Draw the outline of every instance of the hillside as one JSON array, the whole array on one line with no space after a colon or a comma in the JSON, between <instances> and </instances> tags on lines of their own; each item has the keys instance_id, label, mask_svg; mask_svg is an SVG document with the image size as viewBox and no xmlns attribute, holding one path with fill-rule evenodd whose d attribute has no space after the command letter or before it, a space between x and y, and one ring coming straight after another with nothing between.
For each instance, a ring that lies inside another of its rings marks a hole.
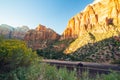
<instances>
[{"instance_id":1,"label":"hillside","mask_svg":"<svg viewBox=\"0 0 120 80\"><path fill-rule=\"evenodd\" d=\"M120 23L119 25L120 21L120 0L96 0L96 1L91 4L90 4L81 12L76 15L70 19L67 26L62 35L61 39L65 39L72 38L76 39L73 43L69 45L69 47L63 52L67 54L75 52L77 49L83 46L88 44L89 43L95 43L99 41L101 41L105 39L109 38L113 36L118 36L118 35L120 32ZM93 38L95 39L91 39L91 35Z\"/></svg>"},{"instance_id":2,"label":"hillside","mask_svg":"<svg viewBox=\"0 0 120 80\"><path fill-rule=\"evenodd\" d=\"M40 24L36 27L36 29L29 30L25 35L24 40L30 48L34 49L34 50L47 48L49 46L53 43L60 38L60 35L56 33L56 32L49 28L47 28L47 27Z\"/></svg>"},{"instance_id":3,"label":"hillside","mask_svg":"<svg viewBox=\"0 0 120 80\"><path fill-rule=\"evenodd\" d=\"M108 38L101 41L99 41L95 43L91 43L87 44L76 50L73 54L69 54L69 59L72 60L79 61L77 60L82 61L94 62L101 63L119 63L120 61L120 38L116 36L114 37Z\"/></svg>"}]
</instances>

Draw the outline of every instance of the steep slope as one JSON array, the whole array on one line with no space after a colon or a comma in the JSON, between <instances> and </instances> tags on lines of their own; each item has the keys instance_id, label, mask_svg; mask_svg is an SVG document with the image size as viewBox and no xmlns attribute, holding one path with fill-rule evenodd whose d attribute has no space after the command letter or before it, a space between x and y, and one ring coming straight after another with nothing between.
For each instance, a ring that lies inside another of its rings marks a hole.
<instances>
[{"instance_id":1,"label":"steep slope","mask_svg":"<svg viewBox=\"0 0 120 80\"><path fill-rule=\"evenodd\" d=\"M8 38L12 39L10 38L19 39L23 39L26 33L29 29L27 26L23 26L15 28L11 26L5 24L1 24L0 27L0 35L5 36L3 37Z\"/></svg>"},{"instance_id":2,"label":"steep slope","mask_svg":"<svg viewBox=\"0 0 120 80\"><path fill-rule=\"evenodd\" d=\"M119 63L120 65L120 46L119 48L120 44L120 37L115 36L115 37L108 38L98 42L94 43L90 43L83 46L78 49L72 54L69 55L69 59L72 60L79 61L77 60L82 61L88 61L92 62L105 63Z\"/></svg>"},{"instance_id":3,"label":"steep slope","mask_svg":"<svg viewBox=\"0 0 120 80\"><path fill-rule=\"evenodd\" d=\"M24 39L27 43L30 48L31 46L31 48L36 50L37 49L43 49L48 47L48 45L49 47L51 43L52 45L52 43L60 38L60 34L59 36L56 32L49 28L46 28L46 27L42 25L38 25L38 27L37 28L33 30L29 30L26 34L24 38Z\"/></svg>"},{"instance_id":4,"label":"steep slope","mask_svg":"<svg viewBox=\"0 0 120 80\"><path fill-rule=\"evenodd\" d=\"M103 40L107 38L109 38L113 36L117 36L119 34L120 30L120 24L119 26L120 20L120 0L95 0L95 2L92 2L94 3L88 5L82 12L76 15L72 18L70 20L68 23L67 27L63 33L61 39L67 39L72 38L77 39L71 44L70 45L64 52L67 53L65 54L71 53L75 51L79 48L89 43L93 43Z\"/></svg>"}]
</instances>

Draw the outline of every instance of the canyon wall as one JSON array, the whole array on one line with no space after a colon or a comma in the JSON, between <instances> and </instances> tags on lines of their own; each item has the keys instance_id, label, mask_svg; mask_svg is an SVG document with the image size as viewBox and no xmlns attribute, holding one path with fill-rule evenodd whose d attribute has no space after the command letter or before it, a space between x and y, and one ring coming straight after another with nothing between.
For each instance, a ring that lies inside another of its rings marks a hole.
<instances>
[{"instance_id":1,"label":"canyon wall","mask_svg":"<svg viewBox=\"0 0 120 80\"><path fill-rule=\"evenodd\" d=\"M109 27L106 27L111 24L112 25L118 25L120 21L120 0L95 0L97 2L93 2L93 3L88 5L84 10L70 19L66 28L62 35L62 38L61 39L73 38L77 38L77 37L82 35L86 32L87 32L95 27L95 26L99 26L100 25L104 26L103 29L94 31L97 33L101 33L108 30Z\"/></svg>"},{"instance_id":2,"label":"canyon wall","mask_svg":"<svg viewBox=\"0 0 120 80\"><path fill-rule=\"evenodd\" d=\"M96 0L91 4L90 4L82 11L70 19L67 26L62 35L61 40L74 38L76 40L63 52L67 53L65 54L72 53L82 46L87 45L89 43L93 43L103 40L107 38L109 38L113 36L118 36L120 32L120 0ZM93 38L95 39L90 39Z\"/></svg>"}]
</instances>

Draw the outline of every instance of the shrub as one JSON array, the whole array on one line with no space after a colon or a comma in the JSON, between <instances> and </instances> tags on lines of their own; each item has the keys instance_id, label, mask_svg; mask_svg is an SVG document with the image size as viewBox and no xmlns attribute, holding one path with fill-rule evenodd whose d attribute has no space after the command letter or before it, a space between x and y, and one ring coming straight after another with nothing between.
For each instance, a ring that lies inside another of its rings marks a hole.
<instances>
[{"instance_id":1,"label":"shrub","mask_svg":"<svg viewBox=\"0 0 120 80\"><path fill-rule=\"evenodd\" d=\"M39 62L39 59L36 53L31 50L32 49L27 48L26 44L22 41L16 40L1 40L0 43L0 80L75 80L79 80L79 79L77 79L76 72L72 71L68 71L68 70L64 68L60 69L58 69L55 67L42 63ZM95 78L90 78L88 72L87 72L83 74L81 78L80 76L80 80L116 80L120 80L120 73L114 72L113 72L108 75L103 75L99 76L99 75Z\"/></svg>"},{"instance_id":2,"label":"shrub","mask_svg":"<svg viewBox=\"0 0 120 80\"><path fill-rule=\"evenodd\" d=\"M30 65L30 66L26 68L27 67L20 67L10 72L4 74L0 74L0 80L37 80L39 78L41 70L41 65L35 64L34 65Z\"/></svg>"},{"instance_id":3,"label":"shrub","mask_svg":"<svg viewBox=\"0 0 120 80\"><path fill-rule=\"evenodd\" d=\"M26 45L23 41L15 40L1 40L0 43L0 80L38 80L36 79L45 80L60 80L61 77L62 79L63 80L70 80L70 79L74 80L73 78L75 77L74 74L67 72L68 71L64 69L64 70L61 69L59 70L55 67L50 66L45 64L43 64L39 62L39 59L36 53L34 52L29 48L28 49ZM64 75L61 73L65 72Z\"/></svg>"},{"instance_id":4,"label":"shrub","mask_svg":"<svg viewBox=\"0 0 120 80\"><path fill-rule=\"evenodd\" d=\"M120 80L120 73L114 72L113 72L108 75L102 75L103 80Z\"/></svg>"},{"instance_id":5,"label":"shrub","mask_svg":"<svg viewBox=\"0 0 120 80\"><path fill-rule=\"evenodd\" d=\"M1 64L0 72L8 72L15 69L19 67L26 66L26 67L33 63L37 58L37 56L35 52L33 52L29 47L28 49L26 45L23 41L15 40L2 40L4 41L0 42L0 66Z\"/></svg>"},{"instance_id":6,"label":"shrub","mask_svg":"<svg viewBox=\"0 0 120 80\"><path fill-rule=\"evenodd\" d=\"M58 80L57 71L58 70L54 67L50 66L46 66L45 69L44 73L43 77L44 75L44 80Z\"/></svg>"},{"instance_id":7,"label":"shrub","mask_svg":"<svg viewBox=\"0 0 120 80\"><path fill-rule=\"evenodd\" d=\"M91 33L89 31L88 35L89 33L90 39L92 39L94 42L95 40L95 36Z\"/></svg>"},{"instance_id":8,"label":"shrub","mask_svg":"<svg viewBox=\"0 0 120 80\"><path fill-rule=\"evenodd\" d=\"M60 68L58 72L59 80L77 80L76 74L77 73L73 71L69 71L65 68L61 69Z\"/></svg>"}]
</instances>

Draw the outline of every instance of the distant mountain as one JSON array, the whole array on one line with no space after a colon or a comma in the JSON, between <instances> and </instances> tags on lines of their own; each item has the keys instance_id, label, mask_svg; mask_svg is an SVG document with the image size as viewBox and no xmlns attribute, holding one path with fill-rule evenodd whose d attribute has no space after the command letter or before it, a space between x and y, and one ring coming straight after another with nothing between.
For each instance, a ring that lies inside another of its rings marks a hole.
<instances>
[{"instance_id":1,"label":"distant mountain","mask_svg":"<svg viewBox=\"0 0 120 80\"><path fill-rule=\"evenodd\" d=\"M28 45L30 48L31 46L31 48L36 50L37 49L42 49L46 48L52 44L53 43L60 38L60 35L56 33L56 32L49 28L46 28L46 26L44 26L40 24L39 24L36 29L30 30L27 32L24 38L24 39Z\"/></svg>"},{"instance_id":2,"label":"distant mountain","mask_svg":"<svg viewBox=\"0 0 120 80\"><path fill-rule=\"evenodd\" d=\"M18 39L23 39L26 33L29 29L27 26L17 27L17 28L10 26L6 24L1 24L0 27L0 35L5 37L6 38L11 38L9 39L13 38Z\"/></svg>"}]
</instances>

